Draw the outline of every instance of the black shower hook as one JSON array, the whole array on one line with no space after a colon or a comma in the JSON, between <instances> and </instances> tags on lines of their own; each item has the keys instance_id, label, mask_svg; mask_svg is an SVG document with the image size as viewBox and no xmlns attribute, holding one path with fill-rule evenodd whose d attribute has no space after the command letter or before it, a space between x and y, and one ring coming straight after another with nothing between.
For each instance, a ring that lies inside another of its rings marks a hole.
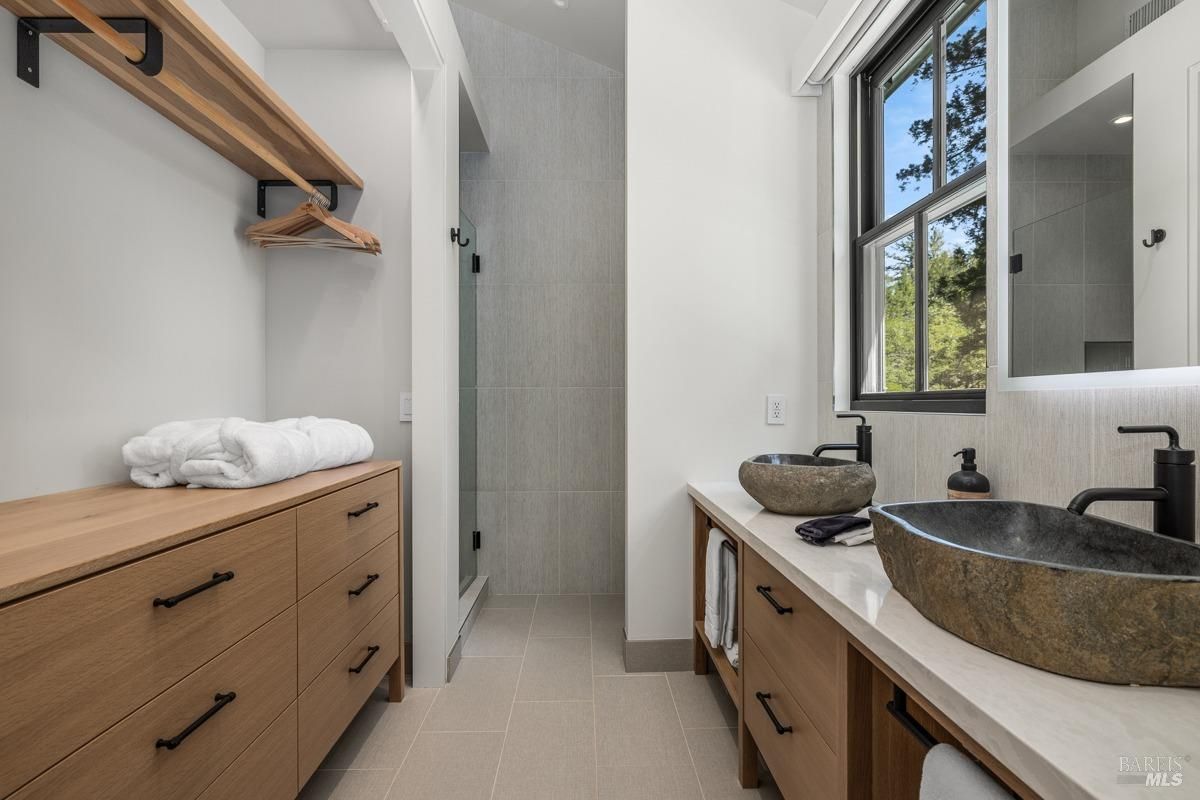
<instances>
[{"instance_id":1,"label":"black shower hook","mask_svg":"<svg viewBox=\"0 0 1200 800\"><path fill-rule=\"evenodd\" d=\"M1144 247L1151 248L1165 240L1166 235L1166 231L1160 228L1156 228L1151 230L1151 237L1149 240L1143 239L1142 243Z\"/></svg>"},{"instance_id":2,"label":"black shower hook","mask_svg":"<svg viewBox=\"0 0 1200 800\"><path fill-rule=\"evenodd\" d=\"M452 228L450 232L450 237L452 242L457 242L462 247L467 247L470 243L470 239L462 236L461 228Z\"/></svg>"}]
</instances>

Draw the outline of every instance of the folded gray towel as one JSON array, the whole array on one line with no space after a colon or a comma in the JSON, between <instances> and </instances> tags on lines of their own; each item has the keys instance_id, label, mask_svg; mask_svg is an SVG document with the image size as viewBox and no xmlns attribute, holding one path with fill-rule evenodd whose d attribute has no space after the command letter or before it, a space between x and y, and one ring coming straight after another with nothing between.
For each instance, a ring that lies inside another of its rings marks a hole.
<instances>
[{"instance_id":1,"label":"folded gray towel","mask_svg":"<svg viewBox=\"0 0 1200 800\"><path fill-rule=\"evenodd\" d=\"M823 547L831 539L839 534L861 528L870 526L871 522L868 518L851 515L839 515L829 517L813 519L797 526L795 530L807 543Z\"/></svg>"}]
</instances>

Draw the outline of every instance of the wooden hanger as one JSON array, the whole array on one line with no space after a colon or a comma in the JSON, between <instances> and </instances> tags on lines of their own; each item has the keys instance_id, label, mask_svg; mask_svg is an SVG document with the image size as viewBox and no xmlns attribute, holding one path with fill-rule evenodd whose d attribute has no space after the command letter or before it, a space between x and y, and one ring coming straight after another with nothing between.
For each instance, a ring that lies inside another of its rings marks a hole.
<instances>
[{"instance_id":1,"label":"wooden hanger","mask_svg":"<svg viewBox=\"0 0 1200 800\"><path fill-rule=\"evenodd\" d=\"M289 247L311 247L350 250L378 255L382 250L380 240L370 231L337 218L311 199L286 214L254 224L247 228L246 234L249 239L264 248ZM323 227L338 233L340 238L327 238L311 237L303 235Z\"/></svg>"}]
</instances>

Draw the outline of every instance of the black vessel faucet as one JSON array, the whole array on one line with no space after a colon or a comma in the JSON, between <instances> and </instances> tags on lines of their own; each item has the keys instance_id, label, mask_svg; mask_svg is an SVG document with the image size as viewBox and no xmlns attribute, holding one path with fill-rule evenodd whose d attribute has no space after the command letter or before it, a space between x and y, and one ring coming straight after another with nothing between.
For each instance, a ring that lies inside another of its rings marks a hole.
<instances>
[{"instance_id":1,"label":"black vessel faucet","mask_svg":"<svg viewBox=\"0 0 1200 800\"><path fill-rule=\"evenodd\" d=\"M856 460L871 465L872 461L872 429L863 415L851 413L837 413L837 418L855 418L861 421L856 427L856 443L839 443L821 444L813 450L813 456L819 456L826 451L856 451Z\"/></svg>"},{"instance_id":2,"label":"black vessel faucet","mask_svg":"<svg viewBox=\"0 0 1200 800\"><path fill-rule=\"evenodd\" d=\"M1154 503L1153 528L1155 532L1190 542L1195 541L1195 484L1196 480L1195 451L1179 447L1179 433L1172 427L1164 425L1146 426L1118 426L1119 433L1166 433L1169 439L1168 447L1154 450L1154 488L1094 488L1085 490L1076 495L1066 507L1070 512L1082 515L1093 502L1106 500L1129 501L1148 501Z\"/></svg>"}]
</instances>

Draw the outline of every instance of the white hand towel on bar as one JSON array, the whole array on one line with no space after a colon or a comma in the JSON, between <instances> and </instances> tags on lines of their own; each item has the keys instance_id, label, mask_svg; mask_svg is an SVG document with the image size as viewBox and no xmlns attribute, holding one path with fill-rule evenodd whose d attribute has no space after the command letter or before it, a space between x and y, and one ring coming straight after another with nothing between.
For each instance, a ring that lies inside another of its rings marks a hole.
<instances>
[{"instance_id":1,"label":"white hand towel on bar","mask_svg":"<svg viewBox=\"0 0 1200 800\"><path fill-rule=\"evenodd\" d=\"M975 763L949 744L939 744L931 748L923 763L919 800L1011 800L1011 795Z\"/></svg>"},{"instance_id":2,"label":"white hand towel on bar","mask_svg":"<svg viewBox=\"0 0 1200 800\"><path fill-rule=\"evenodd\" d=\"M721 647L724 626L723 608L724 594L721 577L722 555L722 542L731 542L728 536L718 529L712 528L709 532L705 558L705 604L704 627L705 635L714 647Z\"/></svg>"},{"instance_id":3,"label":"white hand towel on bar","mask_svg":"<svg viewBox=\"0 0 1200 800\"><path fill-rule=\"evenodd\" d=\"M720 548L721 568L720 584L723 597L721 605L722 616L721 620L722 626L720 645L725 649L736 667L737 579L738 573L737 556L727 548Z\"/></svg>"}]
</instances>

